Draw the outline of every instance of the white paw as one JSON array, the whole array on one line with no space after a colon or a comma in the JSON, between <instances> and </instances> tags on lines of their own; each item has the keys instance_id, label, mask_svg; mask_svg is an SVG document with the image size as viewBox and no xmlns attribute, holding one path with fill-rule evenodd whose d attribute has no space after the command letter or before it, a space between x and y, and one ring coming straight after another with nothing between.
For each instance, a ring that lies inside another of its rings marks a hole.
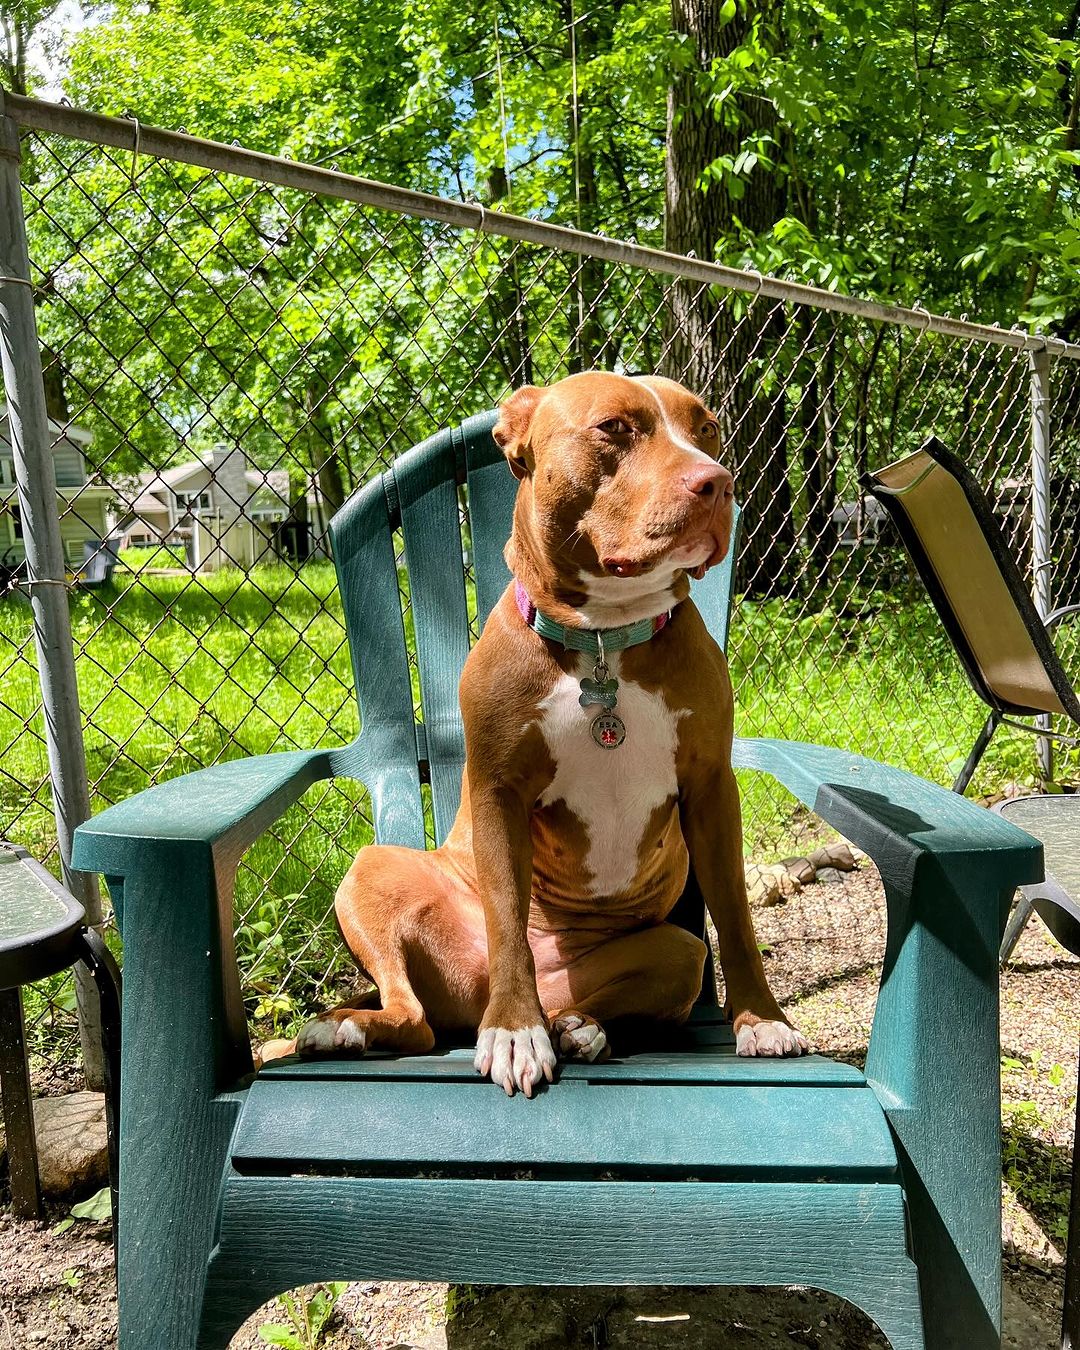
<instances>
[{"instance_id":1,"label":"white paw","mask_svg":"<svg viewBox=\"0 0 1080 1350\"><path fill-rule=\"evenodd\" d=\"M298 1055L328 1054L334 1052L337 1026L333 1020L323 1020L317 1019L309 1022L302 1028L297 1038L296 1047Z\"/></svg>"},{"instance_id":2,"label":"white paw","mask_svg":"<svg viewBox=\"0 0 1080 1350\"><path fill-rule=\"evenodd\" d=\"M783 1022L775 1021L762 1021L753 1026L745 1025L738 1030L736 1040L738 1056L797 1056L808 1053L809 1045L806 1039L800 1032Z\"/></svg>"},{"instance_id":3,"label":"white paw","mask_svg":"<svg viewBox=\"0 0 1080 1350\"><path fill-rule=\"evenodd\" d=\"M366 1045L366 1033L364 1028L351 1018L338 1019L332 1018L310 1020L301 1030L296 1041L296 1052L301 1055L322 1055L342 1051L364 1052Z\"/></svg>"},{"instance_id":4,"label":"white paw","mask_svg":"<svg viewBox=\"0 0 1080 1350\"><path fill-rule=\"evenodd\" d=\"M475 1069L483 1076L488 1076L511 1097L516 1089L531 1097L535 1085L543 1079L552 1082L556 1059L546 1027L542 1023L512 1031L502 1028L488 1028L479 1033L474 1060Z\"/></svg>"},{"instance_id":5,"label":"white paw","mask_svg":"<svg viewBox=\"0 0 1080 1350\"><path fill-rule=\"evenodd\" d=\"M363 1052L366 1047L366 1029L351 1018L344 1018L338 1023L335 1036L335 1048L358 1052Z\"/></svg>"},{"instance_id":6,"label":"white paw","mask_svg":"<svg viewBox=\"0 0 1080 1350\"><path fill-rule=\"evenodd\" d=\"M606 1049L608 1044L605 1031L598 1023L590 1021L578 1014L570 1013L556 1019L552 1026L552 1032L559 1058L593 1063Z\"/></svg>"}]
</instances>

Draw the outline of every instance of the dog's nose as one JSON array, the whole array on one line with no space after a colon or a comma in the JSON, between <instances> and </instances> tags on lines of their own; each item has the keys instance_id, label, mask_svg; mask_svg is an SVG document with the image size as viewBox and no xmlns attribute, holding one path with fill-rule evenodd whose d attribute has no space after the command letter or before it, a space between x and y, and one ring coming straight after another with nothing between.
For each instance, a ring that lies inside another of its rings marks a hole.
<instances>
[{"instance_id":1,"label":"dog's nose","mask_svg":"<svg viewBox=\"0 0 1080 1350\"><path fill-rule=\"evenodd\" d=\"M717 463L696 465L682 475L682 482L689 492L696 496L707 498L718 497L722 500L730 500L734 494L733 478L730 472Z\"/></svg>"}]
</instances>

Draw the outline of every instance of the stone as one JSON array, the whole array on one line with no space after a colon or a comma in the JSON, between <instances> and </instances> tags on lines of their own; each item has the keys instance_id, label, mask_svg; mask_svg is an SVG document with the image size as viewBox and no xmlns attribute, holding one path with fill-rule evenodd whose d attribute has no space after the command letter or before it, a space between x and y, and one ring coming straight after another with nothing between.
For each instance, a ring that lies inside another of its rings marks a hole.
<instances>
[{"instance_id":1,"label":"stone","mask_svg":"<svg viewBox=\"0 0 1080 1350\"><path fill-rule=\"evenodd\" d=\"M843 879L843 873L838 869L834 867L822 867L817 870L816 878L819 883L830 884L842 883Z\"/></svg>"},{"instance_id":2,"label":"stone","mask_svg":"<svg viewBox=\"0 0 1080 1350\"><path fill-rule=\"evenodd\" d=\"M785 864L747 863L744 870L748 896L751 904L763 907L774 905L801 892L803 888L801 883Z\"/></svg>"},{"instance_id":3,"label":"stone","mask_svg":"<svg viewBox=\"0 0 1080 1350\"><path fill-rule=\"evenodd\" d=\"M796 881L802 886L812 883L815 879L815 864L807 857L794 857L782 860L781 864Z\"/></svg>"},{"instance_id":4,"label":"stone","mask_svg":"<svg viewBox=\"0 0 1080 1350\"><path fill-rule=\"evenodd\" d=\"M748 864L745 868L745 877L749 902L752 906L767 907L779 903L782 898L779 882L767 869L757 864Z\"/></svg>"},{"instance_id":5,"label":"stone","mask_svg":"<svg viewBox=\"0 0 1080 1350\"><path fill-rule=\"evenodd\" d=\"M789 898L800 893L803 889L803 885L798 876L783 864L771 864L765 869L775 877L783 898Z\"/></svg>"},{"instance_id":6,"label":"stone","mask_svg":"<svg viewBox=\"0 0 1080 1350\"><path fill-rule=\"evenodd\" d=\"M855 851L844 840L818 850L810 855L809 861L813 867L819 870L829 868L841 871L849 871L856 870L857 865ZM865 859L865 854L860 855Z\"/></svg>"},{"instance_id":7,"label":"stone","mask_svg":"<svg viewBox=\"0 0 1080 1350\"><path fill-rule=\"evenodd\" d=\"M61 1196L72 1192L99 1188L108 1182L108 1146L104 1094L82 1091L63 1096L34 1099L34 1116L42 1191L46 1196Z\"/></svg>"}]
</instances>

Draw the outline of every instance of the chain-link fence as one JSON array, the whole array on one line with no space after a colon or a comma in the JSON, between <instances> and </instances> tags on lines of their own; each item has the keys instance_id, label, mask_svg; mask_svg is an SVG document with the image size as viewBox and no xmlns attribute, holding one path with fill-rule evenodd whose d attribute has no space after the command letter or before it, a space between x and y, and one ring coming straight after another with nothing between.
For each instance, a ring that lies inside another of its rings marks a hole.
<instances>
[{"instance_id":1,"label":"chain-link fence","mask_svg":"<svg viewBox=\"0 0 1080 1350\"><path fill-rule=\"evenodd\" d=\"M20 123L23 199L64 555L90 796L97 809L163 778L240 755L347 742L358 729L346 639L327 543L326 523L348 494L432 431L496 404L512 387L588 368L663 372L691 385L718 410L745 515L738 606L730 646L740 731L841 744L948 782L984 717L876 504L860 495L859 473L915 449L933 432L964 457L991 493L1018 558L1032 575L1031 353L1051 348L1051 556L1036 560L1057 604L1080 598L1080 349L915 311L896 311L483 210L62 108L12 98L7 111ZM332 890L371 828L360 789L340 781L315 788L242 862L237 891L238 948L252 1011L263 1026L288 1024L351 976L331 915ZM32 621L20 578L25 545L6 421L0 446L0 744L0 832L47 858L57 848ZM758 855L793 851L814 826L776 790L746 783L747 849ZM1032 742L1003 734L980 774L983 790L1035 774Z\"/></svg>"}]
</instances>

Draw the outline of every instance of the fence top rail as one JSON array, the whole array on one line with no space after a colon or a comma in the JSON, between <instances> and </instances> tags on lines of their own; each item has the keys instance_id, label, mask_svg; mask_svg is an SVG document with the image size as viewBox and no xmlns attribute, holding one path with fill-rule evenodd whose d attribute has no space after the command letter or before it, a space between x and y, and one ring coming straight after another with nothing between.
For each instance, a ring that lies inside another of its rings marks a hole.
<instances>
[{"instance_id":1,"label":"fence top rail","mask_svg":"<svg viewBox=\"0 0 1080 1350\"><path fill-rule=\"evenodd\" d=\"M1008 329L932 313L922 308L887 305L622 240L486 208L481 204L454 200L239 147L143 124L134 117L114 118L64 104L33 99L0 89L0 111L21 127L128 151L134 156L165 159L301 191L333 197L376 208L625 265L786 302L796 303L966 340L1080 360L1080 345L1047 335L1026 333L1018 325Z\"/></svg>"}]
</instances>

